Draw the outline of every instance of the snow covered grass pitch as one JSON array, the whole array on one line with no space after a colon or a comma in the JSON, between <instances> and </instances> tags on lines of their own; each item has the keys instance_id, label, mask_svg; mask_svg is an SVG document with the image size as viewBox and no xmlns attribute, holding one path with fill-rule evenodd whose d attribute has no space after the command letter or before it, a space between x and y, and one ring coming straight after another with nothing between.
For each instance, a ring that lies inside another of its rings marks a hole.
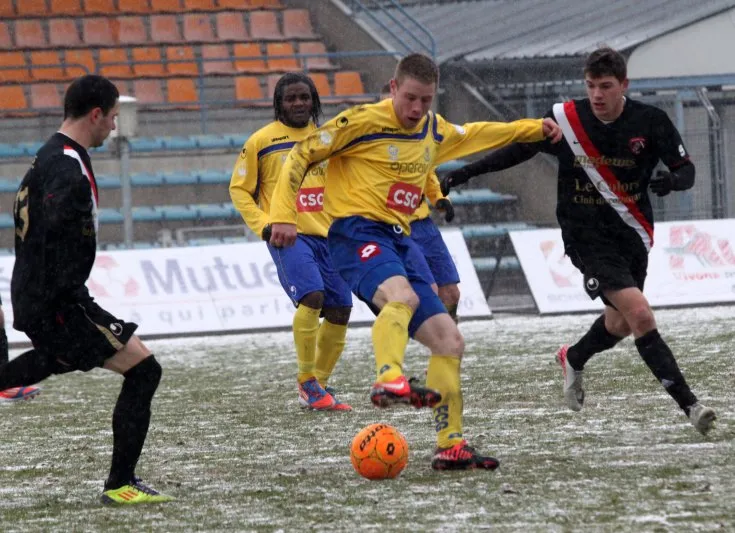
<instances>
[{"instance_id":1,"label":"snow covered grass pitch","mask_svg":"<svg viewBox=\"0 0 735 533\"><path fill-rule=\"evenodd\" d=\"M137 473L153 486L178 498L173 504L110 509L97 503L107 472L111 450L110 416L121 378L102 371L50 378L38 400L0 407L0 522L4 531L289 531L300 530L351 531L357 529L396 531L689 531L729 530L735 522L735 307L657 311L660 329L701 401L717 410L717 428L706 438L698 434L649 372L630 340L590 361L586 374L586 406L580 414L565 410L561 394L561 373L552 356L561 343L575 341L593 323L593 315L552 317L503 316L491 321L460 324L468 344L462 372L465 395L465 434L473 446L502 460L499 472L433 472L429 465L435 442L429 412L400 408L379 412L367 399L374 372L369 329L350 329L348 347L331 383L354 412L307 412L297 406L295 363L290 332L148 342L165 370L154 404L150 434ZM409 464L397 480L369 481L357 476L350 463L349 446L354 434L373 421L393 425L406 436L410 447ZM423 375L427 360L424 348L412 343L406 358L406 374Z\"/></svg>"}]
</instances>

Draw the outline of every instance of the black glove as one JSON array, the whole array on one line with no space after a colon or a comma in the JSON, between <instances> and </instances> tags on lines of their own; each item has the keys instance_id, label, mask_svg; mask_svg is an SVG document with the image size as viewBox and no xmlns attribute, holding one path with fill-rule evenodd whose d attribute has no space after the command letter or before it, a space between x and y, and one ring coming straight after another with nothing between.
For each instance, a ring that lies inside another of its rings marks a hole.
<instances>
[{"instance_id":1,"label":"black glove","mask_svg":"<svg viewBox=\"0 0 735 533\"><path fill-rule=\"evenodd\" d=\"M455 214L454 208L451 202L448 198L442 198L437 201L435 207L440 211L444 212L444 218L447 223L451 222L454 218Z\"/></svg>"},{"instance_id":2,"label":"black glove","mask_svg":"<svg viewBox=\"0 0 735 533\"><path fill-rule=\"evenodd\" d=\"M272 229L270 224L266 224L263 229L261 235L263 241L268 242L270 241L272 232Z\"/></svg>"},{"instance_id":3,"label":"black glove","mask_svg":"<svg viewBox=\"0 0 735 533\"><path fill-rule=\"evenodd\" d=\"M650 190L660 197L668 195L671 191L675 189L676 174L662 170L658 170L655 175L650 181Z\"/></svg>"},{"instance_id":4,"label":"black glove","mask_svg":"<svg viewBox=\"0 0 735 533\"><path fill-rule=\"evenodd\" d=\"M448 172L441 180L440 182L442 194L448 195L451 189L452 188L465 183L471 178L462 167L453 171Z\"/></svg>"}]
</instances>

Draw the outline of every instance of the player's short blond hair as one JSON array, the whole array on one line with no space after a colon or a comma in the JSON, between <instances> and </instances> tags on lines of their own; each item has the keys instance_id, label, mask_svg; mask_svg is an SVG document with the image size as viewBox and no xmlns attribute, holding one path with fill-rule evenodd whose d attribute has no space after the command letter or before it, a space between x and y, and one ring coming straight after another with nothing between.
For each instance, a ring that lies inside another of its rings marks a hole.
<instances>
[{"instance_id":1,"label":"player's short blond hair","mask_svg":"<svg viewBox=\"0 0 735 533\"><path fill-rule=\"evenodd\" d=\"M394 76L396 83L399 84L407 77L413 78L422 83L429 84L434 83L438 84L439 78L439 70L435 62L429 57L419 53L413 53L402 58L397 65Z\"/></svg>"}]
</instances>

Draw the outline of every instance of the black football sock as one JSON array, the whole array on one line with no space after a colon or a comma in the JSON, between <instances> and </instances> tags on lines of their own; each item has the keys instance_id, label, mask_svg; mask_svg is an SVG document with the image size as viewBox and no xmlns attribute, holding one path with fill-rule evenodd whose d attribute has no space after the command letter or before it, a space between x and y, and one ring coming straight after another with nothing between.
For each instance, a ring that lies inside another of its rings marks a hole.
<instances>
[{"instance_id":1,"label":"black football sock","mask_svg":"<svg viewBox=\"0 0 735 533\"><path fill-rule=\"evenodd\" d=\"M0 330L0 366L9 362L9 353L7 336L6 331L3 326Z\"/></svg>"},{"instance_id":2,"label":"black football sock","mask_svg":"<svg viewBox=\"0 0 735 533\"><path fill-rule=\"evenodd\" d=\"M104 490L116 489L131 482L134 476L134 472L147 435L151 414L151 403L161 378L162 369L152 354L124 374L125 378L113 414L112 422L113 432L113 450L110 474L105 484Z\"/></svg>"},{"instance_id":3,"label":"black football sock","mask_svg":"<svg viewBox=\"0 0 735 533\"><path fill-rule=\"evenodd\" d=\"M574 345L568 348L567 359L571 367L576 370L582 370L589 359L596 354L613 347L623 339L608 332L605 326L605 318L602 314L593 324L588 332Z\"/></svg>"},{"instance_id":4,"label":"black football sock","mask_svg":"<svg viewBox=\"0 0 735 533\"><path fill-rule=\"evenodd\" d=\"M635 343L641 356L653 374L657 378L683 411L688 415L690 406L696 403L697 399L688 386L669 347L661 337L657 328L636 339Z\"/></svg>"},{"instance_id":5,"label":"black football sock","mask_svg":"<svg viewBox=\"0 0 735 533\"><path fill-rule=\"evenodd\" d=\"M54 373L52 368L43 357L39 357L35 350L29 350L5 364L0 365L0 390L5 390L14 387L33 385L42 381Z\"/></svg>"}]
</instances>

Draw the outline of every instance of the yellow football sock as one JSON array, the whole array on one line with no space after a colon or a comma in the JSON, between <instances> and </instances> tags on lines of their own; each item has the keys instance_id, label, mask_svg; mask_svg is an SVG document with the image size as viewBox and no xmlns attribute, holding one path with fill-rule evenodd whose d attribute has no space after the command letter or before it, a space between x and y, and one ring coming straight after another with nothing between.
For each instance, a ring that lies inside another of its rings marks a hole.
<instances>
[{"instance_id":1,"label":"yellow football sock","mask_svg":"<svg viewBox=\"0 0 735 533\"><path fill-rule=\"evenodd\" d=\"M325 319L322 322L318 330L316 341L316 356L315 369L314 373L322 387L326 386L327 382L331 375L344 349L347 330L347 325L341 325L332 323Z\"/></svg>"},{"instance_id":2,"label":"yellow football sock","mask_svg":"<svg viewBox=\"0 0 735 533\"><path fill-rule=\"evenodd\" d=\"M398 302L390 302L385 305L376 318L372 331L372 337L375 355L378 382L389 382L402 375L402 367L406 346L408 342L408 325L414 312L408 305Z\"/></svg>"},{"instance_id":3,"label":"yellow football sock","mask_svg":"<svg viewBox=\"0 0 735 533\"><path fill-rule=\"evenodd\" d=\"M303 383L308 380L314 377L317 332L319 328L319 321L320 309L314 309L303 305L299 305L294 315L293 322L293 334L297 355L298 373L297 378L299 383Z\"/></svg>"},{"instance_id":4,"label":"yellow football sock","mask_svg":"<svg viewBox=\"0 0 735 533\"><path fill-rule=\"evenodd\" d=\"M460 359L454 356L432 355L429 362L426 382L426 386L441 393L442 401L433 408L433 419L437 436L437 445L441 448L447 448L455 445L463 440L462 429L463 400L460 382Z\"/></svg>"}]
</instances>

